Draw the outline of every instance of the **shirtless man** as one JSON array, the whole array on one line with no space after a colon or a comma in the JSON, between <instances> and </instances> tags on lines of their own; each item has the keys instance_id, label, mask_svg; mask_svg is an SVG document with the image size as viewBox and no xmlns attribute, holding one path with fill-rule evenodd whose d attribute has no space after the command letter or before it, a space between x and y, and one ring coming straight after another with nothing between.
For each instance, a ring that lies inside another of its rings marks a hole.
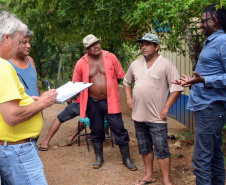
<instances>
[{"instance_id":1,"label":"shirtless man","mask_svg":"<svg viewBox=\"0 0 226 185\"><path fill-rule=\"evenodd\" d=\"M101 167L103 162L103 141L105 140L104 127L104 116L106 117L108 124L115 139L115 144L119 146L122 157L123 162L129 170L137 170L137 167L131 162L129 150L129 138L127 130L124 127L121 111L121 100L119 92L118 81L123 78L125 74L116 56L110 52L102 50L101 47L100 40L94 36L95 35L90 34L83 39L83 44L87 52L76 64L73 77L73 81L92 83L95 84L89 88L81 93L80 110L80 117L85 118L85 116L89 117L90 121L91 137L96 157L96 161L93 165L93 168L97 169Z\"/></svg>"}]
</instances>

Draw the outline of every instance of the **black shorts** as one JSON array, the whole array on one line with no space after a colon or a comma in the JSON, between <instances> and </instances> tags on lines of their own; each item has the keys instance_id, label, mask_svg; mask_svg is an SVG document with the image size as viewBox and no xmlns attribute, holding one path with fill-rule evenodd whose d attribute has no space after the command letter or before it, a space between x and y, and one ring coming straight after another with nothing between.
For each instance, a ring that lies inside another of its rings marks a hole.
<instances>
[{"instance_id":1,"label":"black shorts","mask_svg":"<svg viewBox=\"0 0 226 185\"><path fill-rule=\"evenodd\" d=\"M65 122L76 117L80 115L80 104L76 102L74 102L72 103L65 108L58 116L58 118L60 122L61 123Z\"/></svg>"}]
</instances>

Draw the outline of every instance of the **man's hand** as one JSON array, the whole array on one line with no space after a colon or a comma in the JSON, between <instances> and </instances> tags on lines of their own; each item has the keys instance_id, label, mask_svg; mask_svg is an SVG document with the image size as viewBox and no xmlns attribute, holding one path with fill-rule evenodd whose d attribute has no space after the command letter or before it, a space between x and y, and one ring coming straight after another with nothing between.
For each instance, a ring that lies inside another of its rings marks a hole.
<instances>
[{"instance_id":1,"label":"man's hand","mask_svg":"<svg viewBox=\"0 0 226 185\"><path fill-rule=\"evenodd\" d=\"M185 75L183 74L181 75L185 78L179 78L179 80L172 81L171 83L172 83L183 86L184 87L189 87L194 84L201 83L205 83L205 81L204 77L199 74L200 73L194 72L192 73L194 74L193 79L192 77L191 79L189 75Z\"/></svg>"},{"instance_id":2,"label":"man's hand","mask_svg":"<svg viewBox=\"0 0 226 185\"><path fill-rule=\"evenodd\" d=\"M132 111L133 109L133 98L127 98L127 102L128 106Z\"/></svg>"},{"instance_id":3,"label":"man's hand","mask_svg":"<svg viewBox=\"0 0 226 185\"><path fill-rule=\"evenodd\" d=\"M124 91L126 96L127 102L128 107L132 110L133 110L133 104L132 91L132 87L130 86L123 85Z\"/></svg>"},{"instance_id":4,"label":"man's hand","mask_svg":"<svg viewBox=\"0 0 226 185\"><path fill-rule=\"evenodd\" d=\"M37 96L31 96L31 98L35 101L36 101L40 98Z\"/></svg>"},{"instance_id":5,"label":"man's hand","mask_svg":"<svg viewBox=\"0 0 226 185\"><path fill-rule=\"evenodd\" d=\"M191 85L199 83L205 83L205 78L198 73L194 71L193 74L194 74L193 78L189 79L190 80L186 81L186 84L190 84Z\"/></svg>"},{"instance_id":6,"label":"man's hand","mask_svg":"<svg viewBox=\"0 0 226 185\"><path fill-rule=\"evenodd\" d=\"M190 79L190 75L186 75L182 74L182 76L185 78L180 78L177 80L170 82L177 85L180 85L184 87L189 87L192 85L187 83Z\"/></svg>"},{"instance_id":7,"label":"man's hand","mask_svg":"<svg viewBox=\"0 0 226 185\"><path fill-rule=\"evenodd\" d=\"M165 121L167 120L167 116L169 109L170 108L164 107L161 112L160 114L160 118Z\"/></svg>"},{"instance_id":8,"label":"man's hand","mask_svg":"<svg viewBox=\"0 0 226 185\"><path fill-rule=\"evenodd\" d=\"M51 90L45 92L41 95L37 101L38 102L42 105L42 110L54 104L56 99L57 94L58 94L55 89L51 89Z\"/></svg>"},{"instance_id":9,"label":"man's hand","mask_svg":"<svg viewBox=\"0 0 226 185\"><path fill-rule=\"evenodd\" d=\"M72 98L66 101L69 106L72 102Z\"/></svg>"}]
</instances>

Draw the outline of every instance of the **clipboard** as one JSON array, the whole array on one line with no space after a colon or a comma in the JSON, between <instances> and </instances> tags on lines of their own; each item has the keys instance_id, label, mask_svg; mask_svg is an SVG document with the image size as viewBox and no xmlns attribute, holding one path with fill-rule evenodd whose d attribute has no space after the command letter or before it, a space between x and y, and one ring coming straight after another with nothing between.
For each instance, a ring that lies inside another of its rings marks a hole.
<instances>
[{"instance_id":1,"label":"clipboard","mask_svg":"<svg viewBox=\"0 0 226 185\"><path fill-rule=\"evenodd\" d=\"M54 102L58 103L62 103L61 104L65 102L69 99L73 97L81 92L86 89L93 85L93 83L77 82L72 82L70 81L65 84L56 89L56 90L58 93L57 98L56 96L56 101Z\"/></svg>"}]
</instances>

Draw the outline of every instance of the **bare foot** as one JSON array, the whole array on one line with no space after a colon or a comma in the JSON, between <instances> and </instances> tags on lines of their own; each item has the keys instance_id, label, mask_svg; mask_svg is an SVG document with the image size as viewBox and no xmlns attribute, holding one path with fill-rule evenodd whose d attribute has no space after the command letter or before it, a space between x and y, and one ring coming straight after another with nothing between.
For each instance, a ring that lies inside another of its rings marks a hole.
<instances>
[{"instance_id":1,"label":"bare foot","mask_svg":"<svg viewBox=\"0 0 226 185\"><path fill-rule=\"evenodd\" d=\"M164 185L172 185L170 181L169 183L165 183Z\"/></svg>"},{"instance_id":2,"label":"bare foot","mask_svg":"<svg viewBox=\"0 0 226 185\"><path fill-rule=\"evenodd\" d=\"M59 146L63 147L64 146L68 146L72 145L72 141L68 138L67 138L63 140L62 139L59 143Z\"/></svg>"}]
</instances>

